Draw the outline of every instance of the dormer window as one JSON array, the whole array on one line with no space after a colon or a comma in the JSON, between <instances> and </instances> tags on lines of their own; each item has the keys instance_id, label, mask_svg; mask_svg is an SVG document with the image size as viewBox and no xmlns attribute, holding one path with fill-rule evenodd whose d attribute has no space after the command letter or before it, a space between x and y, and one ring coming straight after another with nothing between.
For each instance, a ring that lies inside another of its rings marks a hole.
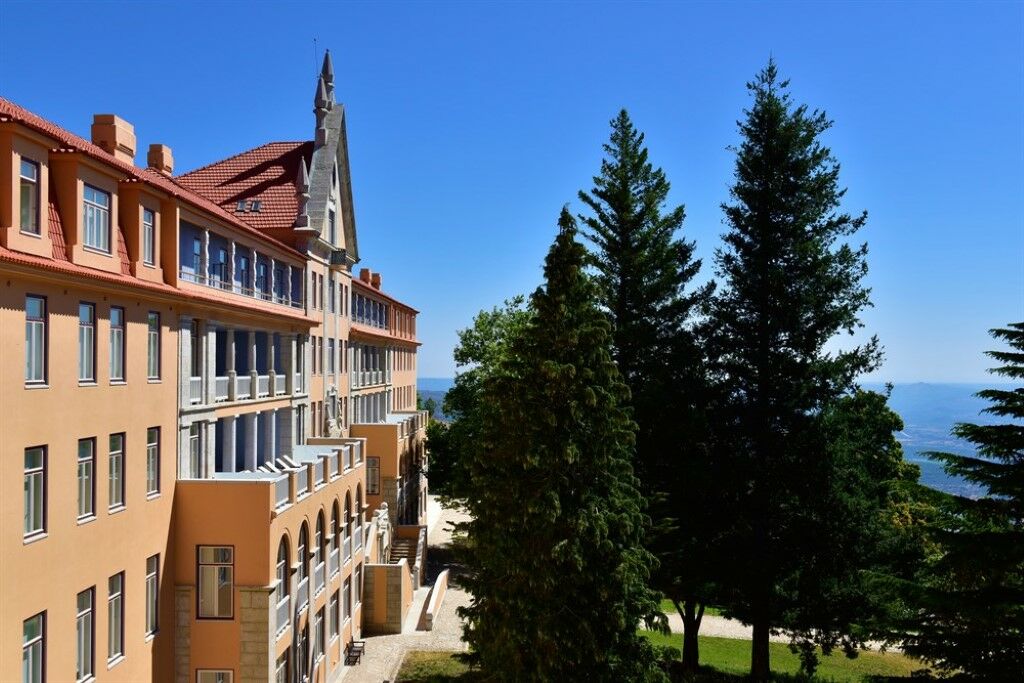
<instances>
[{"instance_id":1,"label":"dormer window","mask_svg":"<svg viewBox=\"0 0 1024 683\"><path fill-rule=\"evenodd\" d=\"M236 205L236 212L240 212L245 213L247 206L246 200L239 200Z\"/></svg>"},{"instance_id":2,"label":"dormer window","mask_svg":"<svg viewBox=\"0 0 1024 683\"><path fill-rule=\"evenodd\" d=\"M109 253L111 249L110 220L110 207L111 201L110 194L89 185L85 185L83 200L83 220L85 228L84 246Z\"/></svg>"},{"instance_id":3,"label":"dormer window","mask_svg":"<svg viewBox=\"0 0 1024 683\"><path fill-rule=\"evenodd\" d=\"M142 222L143 224L143 262L147 265L154 265L155 259L155 215L153 211L148 209L144 209Z\"/></svg>"},{"instance_id":4,"label":"dormer window","mask_svg":"<svg viewBox=\"0 0 1024 683\"><path fill-rule=\"evenodd\" d=\"M261 210L262 204L261 200L254 200L251 202L251 206L250 210L253 212L260 212Z\"/></svg>"},{"instance_id":5,"label":"dormer window","mask_svg":"<svg viewBox=\"0 0 1024 683\"><path fill-rule=\"evenodd\" d=\"M20 229L24 232L39 235L40 231L40 197L39 164L22 157L20 164Z\"/></svg>"}]
</instances>

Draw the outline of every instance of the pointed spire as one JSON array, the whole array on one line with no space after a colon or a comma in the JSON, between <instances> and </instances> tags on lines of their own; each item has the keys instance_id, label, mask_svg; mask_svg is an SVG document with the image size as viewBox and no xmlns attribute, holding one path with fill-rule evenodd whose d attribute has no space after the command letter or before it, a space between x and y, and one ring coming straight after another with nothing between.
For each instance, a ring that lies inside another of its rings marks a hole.
<instances>
[{"instance_id":1,"label":"pointed spire","mask_svg":"<svg viewBox=\"0 0 1024 683\"><path fill-rule=\"evenodd\" d=\"M300 161L296 181L297 190L299 194L304 194L308 195L309 185L309 177L307 165L304 158L300 158Z\"/></svg>"},{"instance_id":2,"label":"pointed spire","mask_svg":"<svg viewBox=\"0 0 1024 683\"><path fill-rule=\"evenodd\" d=\"M327 110L329 106L329 101L326 84L322 74L318 79L317 89L314 101L315 110Z\"/></svg>"},{"instance_id":3,"label":"pointed spire","mask_svg":"<svg viewBox=\"0 0 1024 683\"><path fill-rule=\"evenodd\" d=\"M328 87L333 86L334 82L334 76L333 65L329 49L325 53L321 74L327 83Z\"/></svg>"},{"instance_id":4,"label":"pointed spire","mask_svg":"<svg viewBox=\"0 0 1024 683\"><path fill-rule=\"evenodd\" d=\"M309 198L309 177L307 165L304 157L300 157L296 180L296 190L298 197L298 208L294 227L308 227L309 223L309 217L307 211L307 205Z\"/></svg>"}]
</instances>

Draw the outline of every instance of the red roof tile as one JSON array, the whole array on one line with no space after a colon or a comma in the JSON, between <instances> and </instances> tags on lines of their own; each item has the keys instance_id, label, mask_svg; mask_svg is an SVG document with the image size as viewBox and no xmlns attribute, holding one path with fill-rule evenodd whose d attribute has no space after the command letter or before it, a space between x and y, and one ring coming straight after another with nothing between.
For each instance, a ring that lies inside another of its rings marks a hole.
<instances>
[{"instance_id":1,"label":"red roof tile","mask_svg":"<svg viewBox=\"0 0 1024 683\"><path fill-rule=\"evenodd\" d=\"M152 169L144 169L120 160L92 143L36 115L6 99L0 97L0 121L13 120L57 140L62 147L76 149L125 173L127 177L141 180L158 189L190 204L249 234L258 236L261 241L272 244L278 248L302 259L306 256L291 246L263 233L248 223L240 220L213 201L178 183Z\"/></svg>"},{"instance_id":2,"label":"red roof tile","mask_svg":"<svg viewBox=\"0 0 1024 683\"><path fill-rule=\"evenodd\" d=\"M293 227L298 211L298 201L296 183L300 160L305 159L308 169L313 149L313 142L272 142L175 177L178 184L204 196L219 204L223 209L260 230L287 229ZM251 211L253 201L260 201L260 211ZM247 210L243 212L237 211L238 202L244 202Z\"/></svg>"},{"instance_id":3,"label":"red roof tile","mask_svg":"<svg viewBox=\"0 0 1024 683\"><path fill-rule=\"evenodd\" d=\"M53 185L51 184L50 188L48 205L49 209L49 231L52 247L52 255L54 259L65 261L69 260L67 253L64 233L60 216L57 206L55 192Z\"/></svg>"}]
</instances>

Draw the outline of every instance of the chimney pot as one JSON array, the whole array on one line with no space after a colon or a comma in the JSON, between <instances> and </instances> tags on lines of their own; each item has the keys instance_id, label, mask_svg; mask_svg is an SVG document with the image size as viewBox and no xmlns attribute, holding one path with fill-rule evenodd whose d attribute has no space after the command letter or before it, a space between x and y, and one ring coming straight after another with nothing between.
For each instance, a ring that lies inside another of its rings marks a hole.
<instances>
[{"instance_id":1,"label":"chimney pot","mask_svg":"<svg viewBox=\"0 0 1024 683\"><path fill-rule=\"evenodd\" d=\"M113 114L95 114L91 130L92 142L118 159L129 164L133 164L136 150L136 140L134 128L130 123Z\"/></svg>"},{"instance_id":2,"label":"chimney pot","mask_svg":"<svg viewBox=\"0 0 1024 683\"><path fill-rule=\"evenodd\" d=\"M172 176L174 163L171 147L161 144L151 144L148 149L147 160L148 167L152 168L167 176Z\"/></svg>"},{"instance_id":3,"label":"chimney pot","mask_svg":"<svg viewBox=\"0 0 1024 683\"><path fill-rule=\"evenodd\" d=\"M371 271L367 268L361 268L359 275L359 279L363 282L369 284L371 280Z\"/></svg>"},{"instance_id":4,"label":"chimney pot","mask_svg":"<svg viewBox=\"0 0 1024 683\"><path fill-rule=\"evenodd\" d=\"M376 272L371 274L371 285L375 288L379 290L382 284L382 278L380 272Z\"/></svg>"}]
</instances>

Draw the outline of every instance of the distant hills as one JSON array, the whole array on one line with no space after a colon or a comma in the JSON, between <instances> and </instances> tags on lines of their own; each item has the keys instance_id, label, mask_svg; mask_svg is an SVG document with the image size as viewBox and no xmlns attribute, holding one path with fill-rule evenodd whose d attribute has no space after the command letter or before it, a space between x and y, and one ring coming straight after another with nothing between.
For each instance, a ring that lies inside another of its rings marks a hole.
<instances>
[{"instance_id":1,"label":"distant hills","mask_svg":"<svg viewBox=\"0 0 1024 683\"><path fill-rule=\"evenodd\" d=\"M925 383L895 384L890 399L890 406L903 417L905 428L897 437L904 449L906 459L920 466L922 483L935 489L967 496L976 496L982 493L979 487L945 473L941 466L922 455L926 451L945 451L963 454L972 454L970 445L953 437L950 431L957 422L995 423L996 419L980 412L988 403L973 396L977 391L997 385L995 384ZM418 389L424 400L433 397L440 409L445 394L453 385L453 378L419 378ZM885 384L866 381L863 388L883 392Z\"/></svg>"}]
</instances>

